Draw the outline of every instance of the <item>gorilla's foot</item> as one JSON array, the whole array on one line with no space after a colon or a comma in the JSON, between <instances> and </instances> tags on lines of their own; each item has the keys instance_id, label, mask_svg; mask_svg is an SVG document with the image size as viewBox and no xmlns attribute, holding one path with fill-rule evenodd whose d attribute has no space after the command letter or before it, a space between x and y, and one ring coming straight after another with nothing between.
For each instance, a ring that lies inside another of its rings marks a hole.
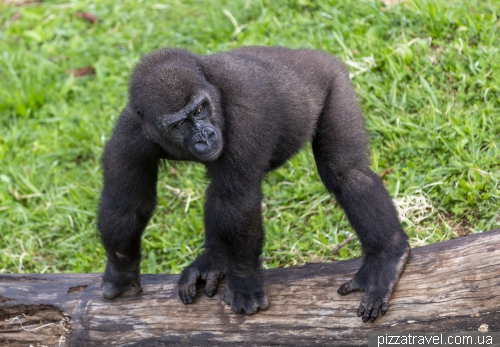
<instances>
[{"instance_id":1,"label":"gorilla's foot","mask_svg":"<svg viewBox=\"0 0 500 347\"><path fill-rule=\"evenodd\" d=\"M205 292L208 297L213 297L217 292L219 281L225 276L225 260L216 253L209 250L207 250L183 271L178 283L179 287L178 292L180 297L184 304L188 304L192 303L196 294L196 285L198 281L205 281Z\"/></svg>"},{"instance_id":2,"label":"gorilla's foot","mask_svg":"<svg viewBox=\"0 0 500 347\"><path fill-rule=\"evenodd\" d=\"M259 309L263 310L268 308L270 304L270 297L264 282L263 277L262 269L258 268L248 272L249 273L240 273L237 275L229 273L228 276L228 287L224 297L224 301L231 306L232 310L236 313L255 314Z\"/></svg>"},{"instance_id":3,"label":"gorilla's foot","mask_svg":"<svg viewBox=\"0 0 500 347\"><path fill-rule=\"evenodd\" d=\"M263 289L259 291L252 291L238 290L232 289L228 287L228 288L225 294L224 300L227 304L231 305L232 310L236 313L255 314L259 309L263 310L268 308L270 304L270 297L267 290Z\"/></svg>"},{"instance_id":4,"label":"gorilla's foot","mask_svg":"<svg viewBox=\"0 0 500 347\"><path fill-rule=\"evenodd\" d=\"M364 256L363 264L352 280L339 287L338 293L342 295L346 295L354 291L364 291L365 293L356 314L362 317L363 322L371 321L375 321L380 310L381 315L385 315L388 309L388 304L394 290L405 267L408 262L411 250L408 244L402 255L395 257L391 257L383 253L372 256Z\"/></svg>"}]
</instances>

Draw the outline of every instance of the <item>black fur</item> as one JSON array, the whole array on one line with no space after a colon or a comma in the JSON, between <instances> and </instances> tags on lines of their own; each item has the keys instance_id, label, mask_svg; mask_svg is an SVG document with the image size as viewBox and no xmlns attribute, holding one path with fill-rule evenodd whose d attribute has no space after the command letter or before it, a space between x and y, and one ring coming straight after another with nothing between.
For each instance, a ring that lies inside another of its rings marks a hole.
<instances>
[{"instance_id":1,"label":"black fur","mask_svg":"<svg viewBox=\"0 0 500 347\"><path fill-rule=\"evenodd\" d=\"M196 281L206 280L206 294L211 297L216 293L218 282L224 275L228 275L228 288L225 298L234 311L251 314L268 307L270 302L263 279L260 258L264 238L261 213L261 183L266 173L281 165L311 140L318 171L328 191L335 195L360 239L365 254L363 263L353 280L340 287L338 292L344 295L355 290L366 291L357 313L366 321L375 319L380 311L385 315L390 297L408 259L410 248L390 198L378 176L369 169L368 140L362 116L345 66L330 54L317 51L262 47L247 47L224 53L201 56L183 50L163 49L144 56L133 72L130 84L130 98L117 123L103 155L104 183L99 213L98 225L108 257L108 263L103 278L103 296L111 299L130 288L137 292L141 291L139 268L141 235L155 207L158 164L161 159L196 161L205 164L210 182L206 195L205 210L205 251L182 273L179 283L179 295L185 304L191 303L196 293Z\"/></svg>"}]
</instances>

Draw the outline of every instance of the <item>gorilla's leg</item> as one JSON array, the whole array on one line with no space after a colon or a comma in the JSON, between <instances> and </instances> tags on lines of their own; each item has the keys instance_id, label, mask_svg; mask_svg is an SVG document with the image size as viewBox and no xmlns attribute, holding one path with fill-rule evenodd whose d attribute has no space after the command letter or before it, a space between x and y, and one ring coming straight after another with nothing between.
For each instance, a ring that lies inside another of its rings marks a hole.
<instances>
[{"instance_id":1,"label":"gorilla's leg","mask_svg":"<svg viewBox=\"0 0 500 347\"><path fill-rule=\"evenodd\" d=\"M107 144L103 157L104 183L100 204L98 218L98 226L108 259L102 282L103 296L108 299L113 299L127 289L131 289L137 293L141 291L140 278L141 235L155 207L156 201L156 187L158 164L158 147L143 136L142 131L134 114L125 109L115 128L113 135Z\"/></svg>"},{"instance_id":2,"label":"gorilla's leg","mask_svg":"<svg viewBox=\"0 0 500 347\"><path fill-rule=\"evenodd\" d=\"M410 250L406 236L399 221L390 197L379 177L368 168L367 137L359 107L346 70L342 67L337 67L341 72L333 82L331 91L325 103L324 110L319 119L316 133L313 140L313 149L319 173L327 189L336 196L339 203L343 208L353 228L358 235L364 252L363 262L354 279L340 287L338 292L344 295L356 290L363 290L365 293L357 312L358 316L362 316L363 322L375 320L380 309L382 316L386 313L390 297L409 258Z\"/></svg>"},{"instance_id":3,"label":"gorilla's leg","mask_svg":"<svg viewBox=\"0 0 500 347\"><path fill-rule=\"evenodd\" d=\"M232 173L232 182L213 181L207 190L205 209L205 227L206 233L205 250L183 273L179 282L179 295L185 304L190 303L196 293L196 283L198 279L206 279L206 286L205 290L208 296L213 296L217 289L218 282L226 273L228 277L228 287L225 297L225 301L232 306L234 312L252 314L269 306L269 297L265 289L260 259L263 241L263 232L261 212L261 206L262 194L260 190L260 183L250 184L244 189L235 189L231 184L237 181L238 174Z\"/></svg>"}]
</instances>

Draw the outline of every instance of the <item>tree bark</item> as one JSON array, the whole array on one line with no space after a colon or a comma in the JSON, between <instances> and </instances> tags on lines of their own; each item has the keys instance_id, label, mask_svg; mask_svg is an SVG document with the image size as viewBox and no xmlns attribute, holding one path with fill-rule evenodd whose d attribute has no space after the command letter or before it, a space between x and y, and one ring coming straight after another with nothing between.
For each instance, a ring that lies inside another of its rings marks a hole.
<instances>
[{"instance_id":1,"label":"tree bark","mask_svg":"<svg viewBox=\"0 0 500 347\"><path fill-rule=\"evenodd\" d=\"M178 297L176 285L179 275L142 275L142 284L144 291L140 294L126 293L112 301L102 298L100 287L101 274L5 275L0 275L0 346L101 346L105 345L128 346L252 346L256 345L347 346L367 345L368 335L376 333L477 331L481 325L491 332L500 330L500 229L414 249L410 261L392 297L388 313L374 322L363 323L355 313L364 293L352 293L344 297L336 293L338 287L353 276L361 261L356 259L334 263L323 263L283 269L266 270L265 274L271 296L271 308L251 316L235 314L221 300L227 284L223 281L215 298L205 297L201 286L194 304L184 306Z\"/></svg>"}]
</instances>

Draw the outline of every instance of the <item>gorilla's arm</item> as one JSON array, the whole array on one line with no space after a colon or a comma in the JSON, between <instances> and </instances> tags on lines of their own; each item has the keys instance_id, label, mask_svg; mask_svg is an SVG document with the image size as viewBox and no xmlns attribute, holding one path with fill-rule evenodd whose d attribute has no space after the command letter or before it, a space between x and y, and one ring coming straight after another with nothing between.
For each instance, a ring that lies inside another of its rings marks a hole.
<instances>
[{"instance_id":1,"label":"gorilla's arm","mask_svg":"<svg viewBox=\"0 0 500 347\"><path fill-rule=\"evenodd\" d=\"M196 293L195 286L197 278L206 279L205 291L210 297L216 293L218 281L225 273L228 277L228 288L225 295L225 301L232 306L234 312L252 314L269 306L269 297L265 289L260 258L264 237L261 212L262 195L260 186L263 174L257 169L258 174L233 167L231 169L225 168L223 160L216 165L207 165L208 175L211 179L211 183L206 192L205 213L205 251L183 273L179 282L179 293L184 303L191 303ZM230 177L223 178L230 171Z\"/></svg>"},{"instance_id":2,"label":"gorilla's arm","mask_svg":"<svg viewBox=\"0 0 500 347\"><path fill-rule=\"evenodd\" d=\"M110 299L114 298L124 291L131 288L136 292L140 292L140 257L141 235L152 214L156 204L156 185L160 150L158 146L144 136L141 117L126 107L118 120L112 135L106 146L102 160L104 175L104 185L100 203L98 219L98 226L108 259L102 283L104 297Z\"/></svg>"}]
</instances>

